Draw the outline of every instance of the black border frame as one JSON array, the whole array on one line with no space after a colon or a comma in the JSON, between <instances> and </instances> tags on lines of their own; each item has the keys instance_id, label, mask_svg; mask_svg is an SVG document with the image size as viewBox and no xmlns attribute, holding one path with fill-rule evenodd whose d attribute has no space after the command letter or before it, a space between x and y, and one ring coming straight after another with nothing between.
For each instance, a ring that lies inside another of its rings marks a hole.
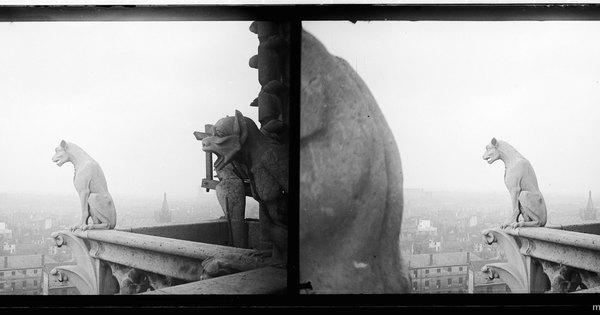
<instances>
[{"instance_id":1,"label":"black border frame","mask_svg":"<svg viewBox=\"0 0 600 315\"><path fill-rule=\"evenodd\" d=\"M234 308L243 307L257 309L272 308L278 310L291 307L316 308L394 308L412 310L434 307L441 311L448 310L499 312L505 313L525 308L571 311L592 311L592 305L600 302L594 294L547 295L541 294L508 294L372 295L298 295L298 224L300 79L301 20L334 20L472 21L600 21L600 4L571 3L567 4L539 4L445 4L307 5L69 5L0 5L0 22L104 21L227 21L286 20L291 22L290 89L290 167L292 171L290 175L290 250L288 272L288 294L283 296L243 295L179 296L113 296L109 298L92 296L12 296L8 299L1 299L0 308L55 308L64 311L81 308L97 309L128 308L193 310L216 307ZM249 59L253 52L248 52Z\"/></svg>"},{"instance_id":2,"label":"black border frame","mask_svg":"<svg viewBox=\"0 0 600 315\"><path fill-rule=\"evenodd\" d=\"M561 20L600 20L600 3L570 3L564 4L548 3L522 4L380 4L366 5L362 4L292 5L121 5L32 5L28 6L8 5L0 5L0 22L69 21L209 21L220 20L224 21L245 20L287 20L292 21L313 20L400 20L417 21L421 20L438 21L524 21L531 20L538 21Z\"/></svg>"}]
</instances>

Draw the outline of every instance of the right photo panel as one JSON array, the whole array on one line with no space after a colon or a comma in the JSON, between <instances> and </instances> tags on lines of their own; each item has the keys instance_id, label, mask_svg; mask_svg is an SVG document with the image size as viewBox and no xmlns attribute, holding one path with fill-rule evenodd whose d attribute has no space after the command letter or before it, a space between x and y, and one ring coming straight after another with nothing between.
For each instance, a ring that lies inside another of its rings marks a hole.
<instances>
[{"instance_id":1,"label":"right photo panel","mask_svg":"<svg viewBox=\"0 0 600 315\"><path fill-rule=\"evenodd\" d=\"M299 268L300 294L444 293L448 294L600 292L600 223L597 219L600 190L600 146L600 42L596 40L600 29L600 21L307 21L302 23L300 113Z\"/></svg>"}]
</instances>

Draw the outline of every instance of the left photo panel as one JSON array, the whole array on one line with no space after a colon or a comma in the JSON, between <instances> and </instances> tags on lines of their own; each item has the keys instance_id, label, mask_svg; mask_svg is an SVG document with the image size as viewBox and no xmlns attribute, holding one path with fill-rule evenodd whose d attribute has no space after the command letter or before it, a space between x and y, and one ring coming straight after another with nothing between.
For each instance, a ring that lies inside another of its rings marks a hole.
<instances>
[{"instance_id":1,"label":"left photo panel","mask_svg":"<svg viewBox=\"0 0 600 315\"><path fill-rule=\"evenodd\" d=\"M7 149L0 162L0 295L207 294L216 295L287 294L288 253L290 22L226 21L153 20L141 21L98 20L93 18L83 21L0 21L0 70L0 146Z\"/></svg>"}]
</instances>

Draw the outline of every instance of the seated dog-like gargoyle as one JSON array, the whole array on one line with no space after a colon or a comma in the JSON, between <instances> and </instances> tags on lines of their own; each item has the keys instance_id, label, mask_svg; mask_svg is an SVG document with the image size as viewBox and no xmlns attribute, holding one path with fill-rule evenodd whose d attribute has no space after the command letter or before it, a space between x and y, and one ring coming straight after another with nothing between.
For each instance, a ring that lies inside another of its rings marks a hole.
<instances>
[{"instance_id":1,"label":"seated dog-like gargoyle","mask_svg":"<svg viewBox=\"0 0 600 315\"><path fill-rule=\"evenodd\" d=\"M52 159L59 167L67 162L71 162L74 166L75 173L73 179L75 188L80 198L82 213L81 222L77 225L71 227L71 232L79 229L83 231L90 229L113 229L116 224L116 209L112 198L108 191L107 184L104 174L99 164L76 144L72 143L68 143L62 140L60 144L55 150L55 154ZM93 224L86 224L90 216L92 218Z\"/></svg>"},{"instance_id":2,"label":"seated dog-like gargoyle","mask_svg":"<svg viewBox=\"0 0 600 315\"><path fill-rule=\"evenodd\" d=\"M260 210L261 223L268 231L270 240L273 244L273 259L287 261L287 201L289 168L288 163L288 151L286 146L263 134L251 119L243 116L237 109L234 116L222 118L214 125L213 136L202 139L203 151L214 153L218 157L214 164L215 169L218 173L227 165L231 163L240 173L246 172L250 179L253 196L262 206Z\"/></svg>"},{"instance_id":3,"label":"seated dog-like gargoyle","mask_svg":"<svg viewBox=\"0 0 600 315\"><path fill-rule=\"evenodd\" d=\"M503 161L505 165L505 170L504 181L512 200L512 208L513 212L510 218L506 222L501 225L501 229L511 225L512 228L521 227L542 227L546 224L547 216L547 212L544 199L539 189L536 175L530 162L507 142L493 138L486 148L483 158L490 164L499 159ZM522 215L524 221L518 222L519 215Z\"/></svg>"}]
</instances>

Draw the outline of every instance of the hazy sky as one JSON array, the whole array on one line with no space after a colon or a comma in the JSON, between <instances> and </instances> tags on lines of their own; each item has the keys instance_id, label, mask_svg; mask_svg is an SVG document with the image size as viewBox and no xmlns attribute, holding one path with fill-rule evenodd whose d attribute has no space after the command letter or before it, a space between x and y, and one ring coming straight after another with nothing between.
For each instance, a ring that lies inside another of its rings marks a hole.
<instances>
[{"instance_id":1,"label":"hazy sky","mask_svg":"<svg viewBox=\"0 0 600 315\"><path fill-rule=\"evenodd\" d=\"M408 22L321 22L304 22L304 28L321 40L330 52L347 60L357 71L371 90L392 129L402 158L405 187L439 190L482 191L506 191L503 180L504 166L500 160L489 166L481 157L492 136L509 142L533 164L542 192L580 194L586 199L588 189L600 196L600 45L597 39L600 32L600 22L538 22L436 22L430 21Z\"/></svg>"},{"instance_id":2,"label":"hazy sky","mask_svg":"<svg viewBox=\"0 0 600 315\"><path fill-rule=\"evenodd\" d=\"M194 197L205 174L205 154L201 149L201 143L194 138L193 131L204 131L204 124L215 122L238 109L245 115L257 121L257 108L248 106L260 90L256 70L248 67L248 59L257 52L258 37L249 30L250 22L94 22L0 23L0 145L3 149L0 159L0 192L53 193L74 193L72 164L66 164L59 168L50 160L61 139L78 144L100 164L107 178L109 190L112 194L161 197L165 191L169 196Z\"/></svg>"}]
</instances>

